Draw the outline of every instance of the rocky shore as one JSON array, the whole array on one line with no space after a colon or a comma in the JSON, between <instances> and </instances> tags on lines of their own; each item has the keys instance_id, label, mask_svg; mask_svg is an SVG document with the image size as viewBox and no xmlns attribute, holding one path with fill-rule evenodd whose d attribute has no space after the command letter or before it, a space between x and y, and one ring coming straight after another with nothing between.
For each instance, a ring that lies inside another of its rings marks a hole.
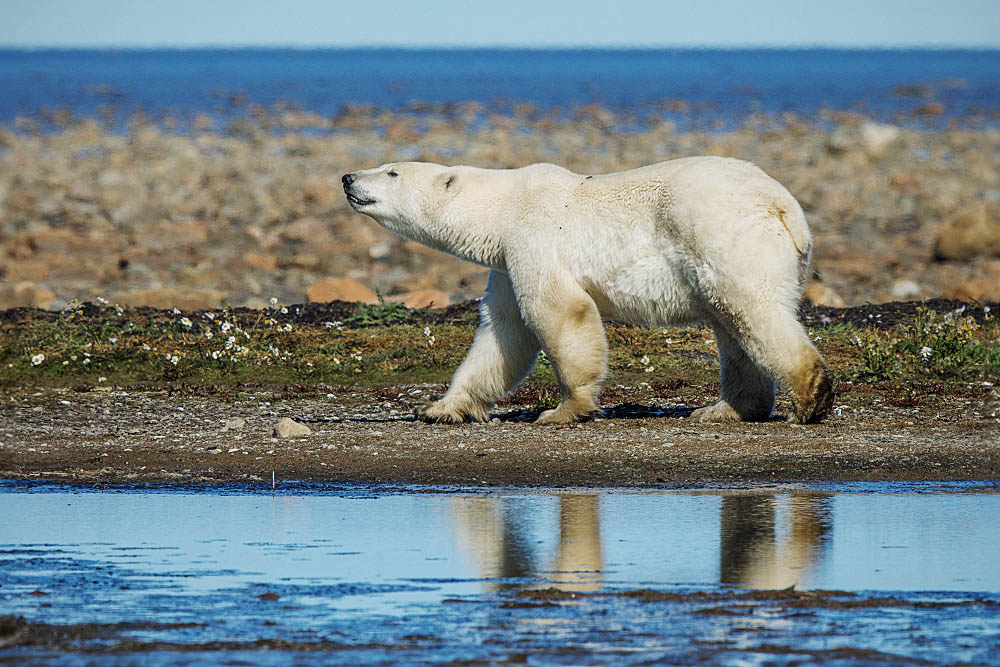
<instances>
[{"instance_id":1,"label":"rocky shore","mask_svg":"<svg viewBox=\"0 0 1000 667\"><path fill-rule=\"evenodd\" d=\"M60 308L72 301L102 298L125 305L194 309L231 305L261 307L274 298L283 303L339 299L375 302L376 292L410 306L443 305L481 295L487 271L394 237L348 207L338 181L343 172L396 160L421 160L504 168L548 160L585 174L615 171L696 153L726 155L754 161L789 188L805 208L816 240L815 275L807 295L813 303L832 306L938 297L986 301L1000 300L1000 131L968 129L921 131L883 124L845 113L805 122L791 117L752 119L740 130L721 132L678 132L671 123L652 121L637 128L599 108L585 108L564 119L529 113L493 117L472 105L399 115L370 109L347 110L333 120L301 113L267 114L233 122L222 133L196 122L182 133L137 120L125 135L111 133L92 120L68 120L55 132L40 132L28 122L0 131L0 309L21 306Z\"/></svg>"}]
</instances>

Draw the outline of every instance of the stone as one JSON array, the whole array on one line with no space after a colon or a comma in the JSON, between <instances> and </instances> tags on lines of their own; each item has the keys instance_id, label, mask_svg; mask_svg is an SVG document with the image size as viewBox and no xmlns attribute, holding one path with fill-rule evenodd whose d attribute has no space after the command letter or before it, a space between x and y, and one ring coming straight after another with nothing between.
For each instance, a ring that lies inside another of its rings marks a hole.
<instances>
[{"instance_id":1,"label":"stone","mask_svg":"<svg viewBox=\"0 0 1000 667\"><path fill-rule=\"evenodd\" d=\"M1000 421L1000 392L995 388L990 391L984 402L983 411L986 417Z\"/></svg>"},{"instance_id":2,"label":"stone","mask_svg":"<svg viewBox=\"0 0 1000 667\"><path fill-rule=\"evenodd\" d=\"M227 420L222 430L224 431L239 430L243 429L246 423L243 418L235 417Z\"/></svg>"},{"instance_id":3,"label":"stone","mask_svg":"<svg viewBox=\"0 0 1000 667\"><path fill-rule=\"evenodd\" d=\"M869 121L865 121L860 128L860 135L862 143L868 153L872 157L879 157L885 153L889 148L898 141L902 133L899 127L891 125Z\"/></svg>"},{"instance_id":4,"label":"stone","mask_svg":"<svg viewBox=\"0 0 1000 667\"><path fill-rule=\"evenodd\" d=\"M400 303L408 308L445 308L451 304L450 297L444 291L433 289L422 289L394 295L386 298L386 301Z\"/></svg>"},{"instance_id":5,"label":"stone","mask_svg":"<svg viewBox=\"0 0 1000 667\"><path fill-rule=\"evenodd\" d=\"M912 280L906 279L901 279L894 282L890 290L892 297L903 300L909 300L918 298L922 295L923 290L919 284Z\"/></svg>"},{"instance_id":6,"label":"stone","mask_svg":"<svg viewBox=\"0 0 1000 667\"><path fill-rule=\"evenodd\" d=\"M938 230L935 243L934 258L940 260L965 260L980 254L1000 255L1000 203L978 201L950 219Z\"/></svg>"},{"instance_id":7,"label":"stone","mask_svg":"<svg viewBox=\"0 0 1000 667\"><path fill-rule=\"evenodd\" d=\"M278 266L278 259L276 255L267 253L261 253L249 251L243 254L243 263L249 268L267 272L271 272L276 270Z\"/></svg>"},{"instance_id":8,"label":"stone","mask_svg":"<svg viewBox=\"0 0 1000 667\"><path fill-rule=\"evenodd\" d=\"M43 309L47 309L51 307L55 299L55 293L51 290L29 281L24 281L9 285L0 285L0 310L19 307L27 307Z\"/></svg>"},{"instance_id":9,"label":"stone","mask_svg":"<svg viewBox=\"0 0 1000 667\"><path fill-rule=\"evenodd\" d=\"M307 298L309 302L328 302L336 300L374 304L378 304L378 296L374 291L357 280L340 277L327 277L314 282L307 290Z\"/></svg>"},{"instance_id":10,"label":"stone","mask_svg":"<svg viewBox=\"0 0 1000 667\"><path fill-rule=\"evenodd\" d=\"M291 418L285 417L280 420L273 428L274 435L280 438L288 438L309 435L312 431L307 425L297 422Z\"/></svg>"},{"instance_id":11,"label":"stone","mask_svg":"<svg viewBox=\"0 0 1000 667\"><path fill-rule=\"evenodd\" d=\"M117 293L114 298L115 302L125 306L140 307L146 306L161 309L176 308L189 311L196 310L214 309L222 306L224 297L222 291L210 289L191 290L180 288L154 288L154 289L123 291Z\"/></svg>"},{"instance_id":12,"label":"stone","mask_svg":"<svg viewBox=\"0 0 1000 667\"><path fill-rule=\"evenodd\" d=\"M826 285L819 283L812 283L804 290L804 296L814 305L841 308L846 306L845 300L832 288Z\"/></svg>"}]
</instances>

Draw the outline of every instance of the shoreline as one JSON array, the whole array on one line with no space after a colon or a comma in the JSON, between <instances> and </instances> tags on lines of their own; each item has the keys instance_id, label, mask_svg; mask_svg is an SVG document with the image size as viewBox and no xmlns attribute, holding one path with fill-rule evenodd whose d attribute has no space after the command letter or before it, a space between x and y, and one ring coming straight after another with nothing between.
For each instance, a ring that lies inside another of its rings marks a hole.
<instances>
[{"instance_id":1,"label":"shoreline","mask_svg":"<svg viewBox=\"0 0 1000 667\"><path fill-rule=\"evenodd\" d=\"M809 482L1000 481L1000 423L970 414L960 397L938 401L933 418L916 421L910 409L887 405L871 411L851 410L818 425L802 426L787 423L697 424L664 410L627 404L606 408L612 417L566 427L538 427L524 421L526 409L500 410L491 422L456 426L423 424L410 417L416 400L377 400L363 393L340 393L335 398L232 402L202 397L176 398L161 392L41 392L17 398L15 409L5 405L6 425L0 455L0 476L9 479L45 479L65 483L96 484L170 483L175 485L238 482L269 484L273 472L278 481L472 485L617 486L651 488ZM311 435L275 439L272 426L287 415L310 427ZM244 425L232 429L225 423L238 416Z\"/></svg>"}]
</instances>

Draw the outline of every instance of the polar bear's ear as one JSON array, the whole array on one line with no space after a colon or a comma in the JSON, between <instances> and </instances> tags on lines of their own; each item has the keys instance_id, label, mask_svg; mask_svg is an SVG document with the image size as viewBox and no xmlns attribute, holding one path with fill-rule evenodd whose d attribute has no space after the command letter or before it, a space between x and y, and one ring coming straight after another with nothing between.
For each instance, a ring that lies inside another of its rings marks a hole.
<instances>
[{"instance_id":1,"label":"polar bear's ear","mask_svg":"<svg viewBox=\"0 0 1000 667\"><path fill-rule=\"evenodd\" d=\"M435 187L450 193L457 192L459 185L458 173L453 172L446 172L436 177L435 182Z\"/></svg>"}]
</instances>

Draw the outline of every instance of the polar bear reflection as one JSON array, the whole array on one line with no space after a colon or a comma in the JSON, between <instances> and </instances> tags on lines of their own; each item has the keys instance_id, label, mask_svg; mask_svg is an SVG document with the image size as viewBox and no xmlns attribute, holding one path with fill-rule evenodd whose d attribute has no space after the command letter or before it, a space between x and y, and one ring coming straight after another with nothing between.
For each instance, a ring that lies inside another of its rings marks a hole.
<instances>
[{"instance_id":1,"label":"polar bear reflection","mask_svg":"<svg viewBox=\"0 0 1000 667\"><path fill-rule=\"evenodd\" d=\"M486 497L456 498L452 505L453 524L459 546L473 559L487 591L536 585L583 592L598 590L604 582L604 554L601 537L600 495L560 495L557 549L549 561L542 560L532 536L532 522L538 511L537 498L505 499ZM752 492L734 493L721 493L720 521L719 583L758 589L780 589L802 584L816 567L830 528L829 497L814 495L793 495ZM683 540L690 536L678 535L676 539Z\"/></svg>"}]
</instances>

